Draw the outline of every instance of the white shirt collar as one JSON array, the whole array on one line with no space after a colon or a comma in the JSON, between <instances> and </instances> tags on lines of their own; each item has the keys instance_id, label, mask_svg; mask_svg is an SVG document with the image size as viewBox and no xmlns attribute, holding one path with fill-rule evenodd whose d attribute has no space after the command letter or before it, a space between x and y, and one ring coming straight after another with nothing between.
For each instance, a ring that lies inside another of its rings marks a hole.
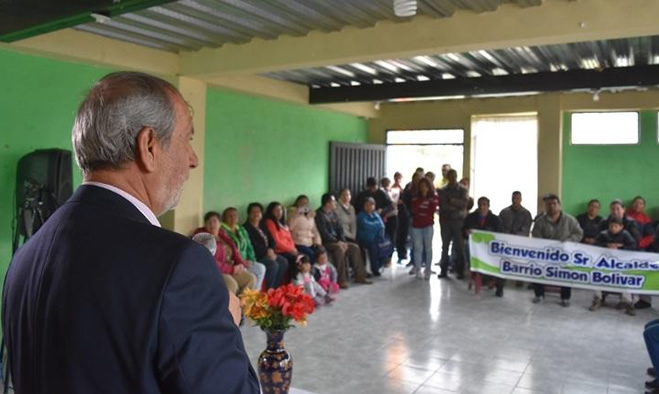
<instances>
[{"instance_id":1,"label":"white shirt collar","mask_svg":"<svg viewBox=\"0 0 659 394\"><path fill-rule=\"evenodd\" d=\"M85 185L91 185L95 186L100 187L113 192L119 195L127 200L136 207L151 224L158 227L162 227L156 216L143 202L136 198L132 195L121 189L111 185L99 182L88 181L83 183Z\"/></svg>"}]
</instances>

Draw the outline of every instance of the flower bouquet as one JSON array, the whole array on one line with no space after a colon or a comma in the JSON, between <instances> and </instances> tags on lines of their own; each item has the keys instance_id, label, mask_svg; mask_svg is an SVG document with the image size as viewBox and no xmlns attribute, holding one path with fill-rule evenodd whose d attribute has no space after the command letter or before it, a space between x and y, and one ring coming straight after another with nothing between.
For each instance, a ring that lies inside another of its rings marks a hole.
<instances>
[{"instance_id":1,"label":"flower bouquet","mask_svg":"<svg viewBox=\"0 0 659 394\"><path fill-rule=\"evenodd\" d=\"M293 322L301 326L306 326L307 316L314 312L314 300L299 286L288 284L275 289L270 289L266 292L261 292L257 290L244 290L240 298L243 313L266 333L267 341L267 347L260 355L257 363L262 392L266 394L275 393L288 393L292 379L292 357L284 347L283 336L287 329L293 326Z\"/></svg>"},{"instance_id":2,"label":"flower bouquet","mask_svg":"<svg viewBox=\"0 0 659 394\"><path fill-rule=\"evenodd\" d=\"M287 284L275 289L270 289L266 292L262 292L257 290L244 290L240 297L244 315L262 329L275 331L286 330L293 326L292 322L296 323L300 326L306 326L306 317L314 311L314 302L312 298L304 292L303 287L291 284Z\"/></svg>"}]
</instances>

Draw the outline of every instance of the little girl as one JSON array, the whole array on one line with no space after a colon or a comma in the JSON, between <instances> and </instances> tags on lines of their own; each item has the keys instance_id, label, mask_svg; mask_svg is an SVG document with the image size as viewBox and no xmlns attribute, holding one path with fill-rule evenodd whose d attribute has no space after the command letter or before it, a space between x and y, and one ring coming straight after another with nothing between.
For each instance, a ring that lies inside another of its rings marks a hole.
<instances>
[{"instance_id":1,"label":"little girl","mask_svg":"<svg viewBox=\"0 0 659 394\"><path fill-rule=\"evenodd\" d=\"M318 306L328 304L334 300L329 295L316 281L314 277L311 273L311 263L308 256L302 254L297 257L297 263L298 273L295 279L294 283L299 286L303 287L305 292L313 298L317 307Z\"/></svg>"},{"instance_id":2,"label":"little girl","mask_svg":"<svg viewBox=\"0 0 659 394\"><path fill-rule=\"evenodd\" d=\"M338 277L336 269L333 265L328 263L328 258L326 250L322 247L319 247L316 253L316 262L314 265L314 278L323 289L329 294L336 294L339 290L339 286L337 282L337 277Z\"/></svg>"}]
</instances>

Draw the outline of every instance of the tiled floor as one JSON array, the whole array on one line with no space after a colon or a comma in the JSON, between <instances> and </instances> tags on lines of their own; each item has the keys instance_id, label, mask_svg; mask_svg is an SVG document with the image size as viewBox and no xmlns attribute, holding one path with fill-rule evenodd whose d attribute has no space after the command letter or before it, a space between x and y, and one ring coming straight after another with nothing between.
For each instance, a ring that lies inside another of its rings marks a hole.
<instances>
[{"instance_id":1,"label":"tiled floor","mask_svg":"<svg viewBox=\"0 0 659 394\"><path fill-rule=\"evenodd\" d=\"M373 286L355 285L341 293L336 305L319 309L310 319L308 327L291 329L286 335L286 346L294 358L293 386L318 394L381 393L504 393L527 394L535 393L616 394L644 392L645 369L650 365L642 339L643 324L657 316L656 309L639 311L637 317L630 317L612 307L616 299L607 300L612 305L594 313L587 310L592 296L586 291L574 290L571 308L558 306L558 296L549 295L544 304L531 304L532 292L523 288L507 287L503 299L495 298L490 290L477 296L468 290L466 282L454 280L440 282L434 275L430 282L411 278L405 269L397 267L392 274L391 269ZM254 361L265 345L265 336L259 329L246 325L242 330L250 358Z\"/></svg>"}]
</instances>

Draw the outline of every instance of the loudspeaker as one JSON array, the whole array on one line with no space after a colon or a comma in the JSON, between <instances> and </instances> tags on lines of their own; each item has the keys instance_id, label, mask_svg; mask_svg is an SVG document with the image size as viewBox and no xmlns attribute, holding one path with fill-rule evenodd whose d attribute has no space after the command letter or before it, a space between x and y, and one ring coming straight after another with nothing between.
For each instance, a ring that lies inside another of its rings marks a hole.
<instances>
[{"instance_id":1,"label":"loudspeaker","mask_svg":"<svg viewBox=\"0 0 659 394\"><path fill-rule=\"evenodd\" d=\"M52 213L70 197L73 191L72 180L72 160L70 151L58 149L48 149L44 150L37 150L24 156L19 160L17 168L16 195L16 209L18 220L18 229L20 234L26 237L30 237L36 232Z\"/></svg>"}]
</instances>

